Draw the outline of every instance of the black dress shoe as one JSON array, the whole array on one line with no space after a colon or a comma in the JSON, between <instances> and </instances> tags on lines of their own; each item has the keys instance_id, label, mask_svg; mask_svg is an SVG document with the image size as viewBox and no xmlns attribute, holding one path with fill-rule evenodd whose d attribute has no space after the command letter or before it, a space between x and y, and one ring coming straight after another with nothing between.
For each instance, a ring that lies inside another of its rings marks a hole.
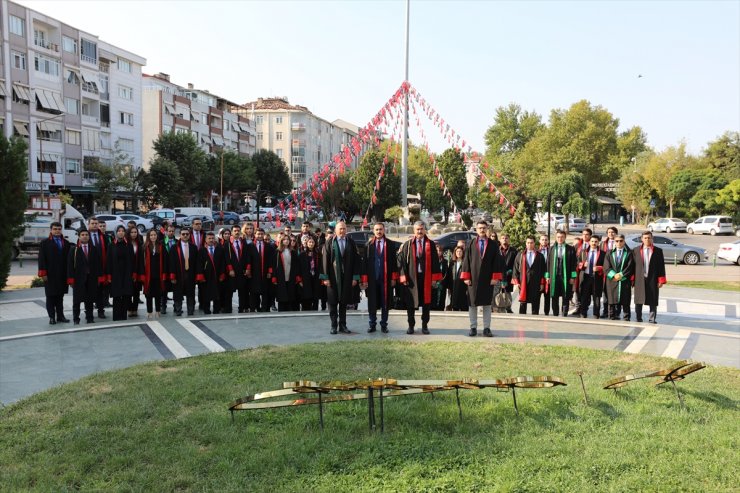
<instances>
[{"instance_id":1,"label":"black dress shoe","mask_svg":"<svg viewBox=\"0 0 740 493\"><path fill-rule=\"evenodd\" d=\"M484 328L483 335L485 337L493 337L493 335L490 329L491 328Z\"/></svg>"},{"instance_id":2,"label":"black dress shoe","mask_svg":"<svg viewBox=\"0 0 740 493\"><path fill-rule=\"evenodd\" d=\"M162 308L162 309L160 313L164 315L165 314L167 313L166 307Z\"/></svg>"},{"instance_id":3,"label":"black dress shoe","mask_svg":"<svg viewBox=\"0 0 740 493\"><path fill-rule=\"evenodd\" d=\"M427 335L431 334L430 333L429 329L425 327L423 327L422 330L422 334Z\"/></svg>"},{"instance_id":4,"label":"black dress shoe","mask_svg":"<svg viewBox=\"0 0 740 493\"><path fill-rule=\"evenodd\" d=\"M339 332L343 334L351 334L352 332L345 326L340 326L339 328Z\"/></svg>"},{"instance_id":5,"label":"black dress shoe","mask_svg":"<svg viewBox=\"0 0 740 493\"><path fill-rule=\"evenodd\" d=\"M102 319L106 319L107 317L104 312L100 311L98 313L98 318Z\"/></svg>"},{"instance_id":6,"label":"black dress shoe","mask_svg":"<svg viewBox=\"0 0 740 493\"><path fill-rule=\"evenodd\" d=\"M387 326L381 326L381 332L383 333L387 333L385 334L389 333L389 330Z\"/></svg>"},{"instance_id":7,"label":"black dress shoe","mask_svg":"<svg viewBox=\"0 0 740 493\"><path fill-rule=\"evenodd\" d=\"M643 321L643 319L641 318L637 318L636 321L642 323Z\"/></svg>"},{"instance_id":8,"label":"black dress shoe","mask_svg":"<svg viewBox=\"0 0 740 493\"><path fill-rule=\"evenodd\" d=\"M87 318L86 321L86 323L94 323L95 320L92 318Z\"/></svg>"},{"instance_id":9,"label":"black dress shoe","mask_svg":"<svg viewBox=\"0 0 740 493\"><path fill-rule=\"evenodd\" d=\"M210 315L212 312L210 310L206 310L205 309L204 314L206 314Z\"/></svg>"},{"instance_id":10,"label":"black dress shoe","mask_svg":"<svg viewBox=\"0 0 740 493\"><path fill-rule=\"evenodd\" d=\"M60 317L62 318L57 318L57 322L64 323L69 323L70 321L70 320L64 317Z\"/></svg>"},{"instance_id":11,"label":"black dress shoe","mask_svg":"<svg viewBox=\"0 0 740 493\"><path fill-rule=\"evenodd\" d=\"M176 311L174 312L176 316L182 316L183 312L181 311Z\"/></svg>"},{"instance_id":12,"label":"black dress shoe","mask_svg":"<svg viewBox=\"0 0 740 493\"><path fill-rule=\"evenodd\" d=\"M194 316L194 311L188 311L187 314L187 316Z\"/></svg>"},{"instance_id":13,"label":"black dress shoe","mask_svg":"<svg viewBox=\"0 0 740 493\"><path fill-rule=\"evenodd\" d=\"M330 334L334 335L339 333L338 332L338 331L336 327L332 327L330 331Z\"/></svg>"},{"instance_id":14,"label":"black dress shoe","mask_svg":"<svg viewBox=\"0 0 740 493\"><path fill-rule=\"evenodd\" d=\"M79 325L80 323L80 319L74 319L74 325Z\"/></svg>"},{"instance_id":15,"label":"black dress shoe","mask_svg":"<svg viewBox=\"0 0 740 493\"><path fill-rule=\"evenodd\" d=\"M50 318L49 320L49 324L51 325L55 325L57 323L55 319L54 318Z\"/></svg>"},{"instance_id":16,"label":"black dress shoe","mask_svg":"<svg viewBox=\"0 0 740 493\"><path fill-rule=\"evenodd\" d=\"M469 337L473 337L477 336L477 329L475 328L470 328L468 335Z\"/></svg>"},{"instance_id":17,"label":"black dress shoe","mask_svg":"<svg viewBox=\"0 0 740 493\"><path fill-rule=\"evenodd\" d=\"M406 332L406 334L413 335L414 333L414 327L409 327Z\"/></svg>"},{"instance_id":18,"label":"black dress shoe","mask_svg":"<svg viewBox=\"0 0 740 493\"><path fill-rule=\"evenodd\" d=\"M648 322L653 324L657 324L657 321L655 320L649 320Z\"/></svg>"},{"instance_id":19,"label":"black dress shoe","mask_svg":"<svg viewBox=\"0 0 740 493\"><path fill-rule=\"evenodd\" d=\"M372 333L376 332L376 327L369 327L367 330L368 333Z\"/></svg>"}]
</instances>

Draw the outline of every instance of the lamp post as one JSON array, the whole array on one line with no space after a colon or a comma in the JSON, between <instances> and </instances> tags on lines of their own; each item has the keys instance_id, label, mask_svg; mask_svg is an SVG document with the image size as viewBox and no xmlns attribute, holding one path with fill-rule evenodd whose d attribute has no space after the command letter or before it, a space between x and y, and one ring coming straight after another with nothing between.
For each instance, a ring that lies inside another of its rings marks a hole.
<instances>
[{"instance_id":1,"label":"lamp post","mask_svg":"<svg viewBox=\"0 0 740 493\"><path fill-rule=\"evenodd\" d=\"M39 169L40 174L41 202L41 207L43 210L44 206L45 197L44 190L44 175L43 166L40 166ZM51 117L39 120L36 121L37 126L42 123L61 117L63 118L65 114L60 112ZM39 138L39 133L37 130L36 134L39 141L39 152L42 163L43 161L43 139ZM40 160L37 156L37 162Z\"/></svg>"},{"instance_id":2,"label":"lamp post","mask_svg":"<svg viewBox=\"0 0 740 493\"><path fill-rule=\"evenodd\" d=\"M265 199L267 206L271 205L272 199L269 191L261 191L261 185L258 184L257 188L254 192L256 201L256 228L259 229L260 219L260 203L262 194L265 194ZM248 193L247 199L251 198L251 192Z\"/></svg>"}]
</instances>

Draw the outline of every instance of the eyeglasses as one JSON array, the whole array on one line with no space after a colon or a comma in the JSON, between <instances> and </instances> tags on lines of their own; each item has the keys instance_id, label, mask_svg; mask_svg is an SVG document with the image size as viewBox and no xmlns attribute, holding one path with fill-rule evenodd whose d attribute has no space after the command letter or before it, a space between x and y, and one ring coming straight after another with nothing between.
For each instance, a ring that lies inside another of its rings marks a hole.
<instances>
[{"instance_id":1,"label":"eyeglasses","mask_svg":"<svg viewBox=\"0 0 740 493\"><path fill-rule=\"evenodd\" d=\"M185 233L181 233L181 236L189 236L190 234L191 233L187 233L183 232Z\"/></svg>"},{"instance_id":2,"label":"eyeglasses","mask_svg":"<svg viewBox=\"0 0 740 493\"><path fill-rule=\"evenodd\" d=\"M615 240L615 243L624 243L624 240Z\"/></svg>"}]
</instances>

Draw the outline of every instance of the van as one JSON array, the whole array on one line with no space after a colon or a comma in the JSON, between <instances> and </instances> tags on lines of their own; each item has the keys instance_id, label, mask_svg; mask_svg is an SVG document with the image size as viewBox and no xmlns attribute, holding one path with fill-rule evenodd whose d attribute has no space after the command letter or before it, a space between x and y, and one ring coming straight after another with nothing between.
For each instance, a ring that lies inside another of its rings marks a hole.
<instances>
[{"instance_id":1,"label":"van","mask_svg":"<svg viewBox=\"0 0 740 493\"><path fill-rule=\"evenodd\" d=\"M154 209L149 212L146 217L152 220L155 226L159 224L164 220L167 220L170 224L174 224L176 212L172 209L157 208L159 209Z\"/></svg>"},{"instance_id":2,"label":"van","mask_svg":"<svg viewBox=\"0 0 740 493\"><path fill-rule=\"evenodd\" d=\"M733 234L735 230L731 217L714 215L715 216L704 216L699 218L695 221L687 225L687 234L703 234L708 233L713 236L720 234Z\"/></svg>"},{"instance_id":3,"label":"van","mask_svg":"<svg viewBox=\"0 0 740 493\"><path fill-rule=\"evenodd\" d=\"M178 214L184 214L188 216L198 215L199 216L206 216L210 218L213 217L213 212L210 208L206 207L177 207L173 210Z\"/></svg>"}]
</instances>

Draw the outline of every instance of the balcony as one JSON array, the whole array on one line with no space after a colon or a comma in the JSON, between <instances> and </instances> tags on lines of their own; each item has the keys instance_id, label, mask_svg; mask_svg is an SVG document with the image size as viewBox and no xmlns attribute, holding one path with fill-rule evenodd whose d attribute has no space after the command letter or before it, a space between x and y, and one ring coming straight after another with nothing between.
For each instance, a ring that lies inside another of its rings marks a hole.
<instances>
[{"instance_id":1,"label":"balcony","mask_svg":"<svg viewBox=\"0 0 740 493\"><path fill-rule=\"evenodd\" d=\"M99 71L105 73L109 73L109 70L110 64L106 62L102 62L102 60L99 64Z\"/></svg>"},{"instance_id":2,"label":"balcony","mask_svg":"<svg viewBox=\"0 0 740 493\"><path fill-rule=\"evenodd\" d=\"M306 140L294 139L292 141L292 146L295 147L305 147L306 145Z\"/></svg>"},{"instance_id":3,"label":"balcony","mask_svg":"<svg viewBox=\"0 0 740 493\"><path fill-rule=\"evenodd\" d=\"M34 40L34 45L45 49L54 52L59 52L59 45L55 43L52 43L43 38L35 37Z\"/></svg>"},{"instance_id":4,"label":"balcony","mask_svg":"<svg viewBox=\"0 0 740 493\"><path fill-rule=\"evenodd\" d=\"M292 123L291 126L291 130L294 131L305 131L305 124L301 123Z\"/></svg>"}]
</instances>

